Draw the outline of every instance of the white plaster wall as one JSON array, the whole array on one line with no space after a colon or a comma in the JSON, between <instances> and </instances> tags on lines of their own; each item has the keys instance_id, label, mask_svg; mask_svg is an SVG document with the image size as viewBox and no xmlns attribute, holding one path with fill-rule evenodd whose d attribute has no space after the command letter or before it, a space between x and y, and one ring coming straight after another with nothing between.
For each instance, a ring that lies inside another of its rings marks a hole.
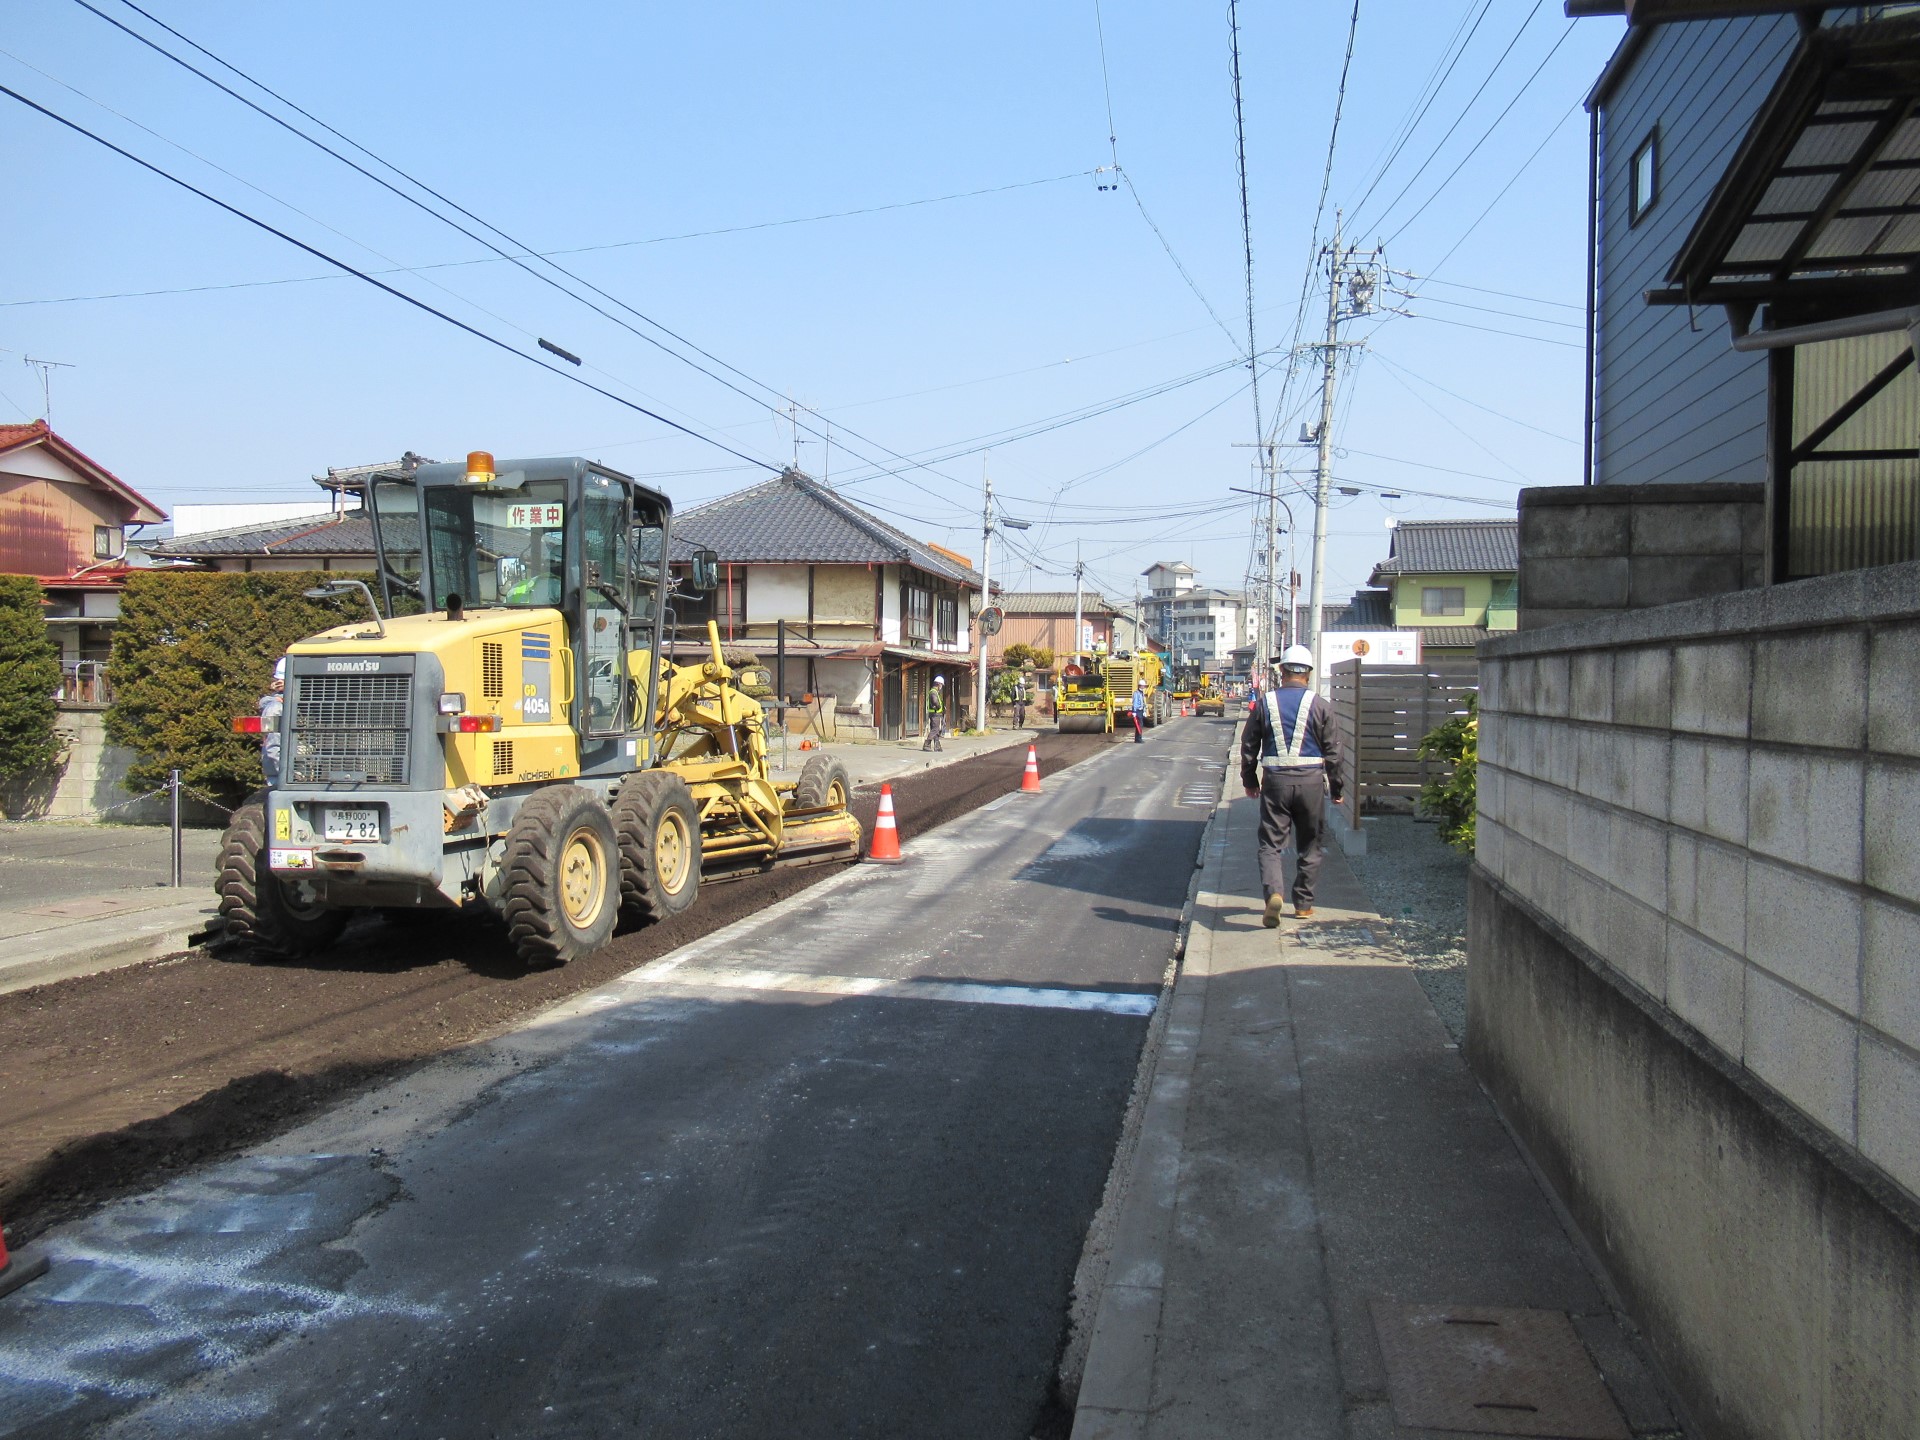
<instances>
[{"instance_id":1,"label":"white plaster wall","mask_svg":"<svg viewBox=\"0 0 1920 1440\"><path fill-rule=\"evenodd\" d=\"M784 618L790 625L805 623L808 609L808 567L804 565L755 565L748 567L745 620L747 624L772 624Z\"/></svg>"}]
</instances>

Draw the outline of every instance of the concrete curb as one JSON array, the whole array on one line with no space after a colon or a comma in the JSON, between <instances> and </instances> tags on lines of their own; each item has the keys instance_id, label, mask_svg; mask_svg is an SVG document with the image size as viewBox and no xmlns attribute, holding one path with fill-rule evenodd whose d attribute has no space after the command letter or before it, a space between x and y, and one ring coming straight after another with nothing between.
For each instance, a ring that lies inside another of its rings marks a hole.
<instances>
[{"instance_id":1,"label":"concrete curb","mask_svg":"<svg viewBox=\"0 0 1920 1440\"><path fill-rule=\"evenodd\" d=\"M190 949L214 922L216 907L210 897L202 898L11 937L6 941L7 957L0 965L0 995L81 975L123 968Z\"/></svg>"},{"instance_id":2,"label":"concrete curb","mask_svg":"<svg viewBox=\"0 0 1920 1440\"><path fill-rule=\"evenodd\" d=\"M1187 966L1206 972L1209 956L1192 952L1192 925L1202 892L1217 893L1226 855L1225 817L1238 789L1232 771L1239 731L1236 726L1227 753L1222 793L1208 819L1193 882L1183 910L1168 980L1142 1052L1129 1113L1101 1212L1090 1231L1089 1253L1100 1235L1111 1232L1102 1275L1086 1255L1075 1288L1089 1283L1098 1290L1083 1360L1076 1366L1078 1337L1070 1336L1062 1367L1062 1390L1075 1398L1074 1440L1102 1440L1142 1434L1158 1336L1165 1256L1177 1201L1191 1078L1200 1036L1205 1001L1178 983ZM1208 930L1201 951L1211 949Z\"/></svg>"}]
</instances>

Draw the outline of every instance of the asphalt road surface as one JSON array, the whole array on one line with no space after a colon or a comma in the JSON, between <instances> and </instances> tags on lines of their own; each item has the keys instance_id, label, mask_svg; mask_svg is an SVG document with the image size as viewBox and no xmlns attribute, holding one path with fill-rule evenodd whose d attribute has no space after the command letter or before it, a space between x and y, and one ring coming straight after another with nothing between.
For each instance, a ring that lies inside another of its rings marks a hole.
<instances>
[{"instance_id":1,"label":"asphalt road surface","mask_svg":"<svg viewBox=\"0 0 1920 1440\"><path fill-rule=\"evenodd\" d=\"M569 1001L527 1026L393 1082L269 1144L49 1233L50 1275L0 1303L0 1436L232 1436L1027 1437L1046 1409L1079 1251L1099 1199L1206 818L1222 783L1225 731L1190 721L1056 775L1042 797L1010 796L911 843L901 866L861 865Z\"/></svg>"}]
</instances>

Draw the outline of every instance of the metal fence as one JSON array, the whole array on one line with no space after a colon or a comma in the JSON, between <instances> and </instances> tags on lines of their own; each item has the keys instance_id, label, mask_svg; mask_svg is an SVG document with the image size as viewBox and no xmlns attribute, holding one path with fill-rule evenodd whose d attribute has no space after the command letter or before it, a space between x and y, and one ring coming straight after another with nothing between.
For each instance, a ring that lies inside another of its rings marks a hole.
<instances>
[{"instance_id":1,"label":"metal fence","mask_svg":"<svg viewBox=\"0 0 1920 1440\"><path fill-rule=\"evenodd\" d=\"M1478 663L1473 660L1450 660L1418 665L1369 665L1353 659L1332 667L1330 700L1343 740L1344 779L1348 794L1357 800L1362 812L1407 812L1415 807L1422 785L1445 774L1445 763L1421 758L1417 753L1421 740L1439 725L1466 712L1467 699L1478 690Z\"/></svg>"}]
</instances>

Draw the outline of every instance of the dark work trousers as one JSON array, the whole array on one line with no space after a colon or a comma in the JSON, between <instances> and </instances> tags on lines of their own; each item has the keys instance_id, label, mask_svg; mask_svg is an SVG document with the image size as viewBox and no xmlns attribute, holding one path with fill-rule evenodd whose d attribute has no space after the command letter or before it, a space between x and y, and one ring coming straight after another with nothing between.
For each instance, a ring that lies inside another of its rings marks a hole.
<instances>
[{"instance_id":1,"label":"dark work trousers","mask_svg":"<svg viewBox=\"0 0 1920 1440\"><path fill-rule=\"evenodd\" d=\"M1270 894L1287 892L1283 855L1291 834L1297 845L1298 863L1290 897L1296 907L1312 906L1314 882L1322 859L1325 817L1326 778L1324 768L1292 770L1263 766L1258 831L1258 857L1263 889Z\"/></svg>"}]
</instances>

